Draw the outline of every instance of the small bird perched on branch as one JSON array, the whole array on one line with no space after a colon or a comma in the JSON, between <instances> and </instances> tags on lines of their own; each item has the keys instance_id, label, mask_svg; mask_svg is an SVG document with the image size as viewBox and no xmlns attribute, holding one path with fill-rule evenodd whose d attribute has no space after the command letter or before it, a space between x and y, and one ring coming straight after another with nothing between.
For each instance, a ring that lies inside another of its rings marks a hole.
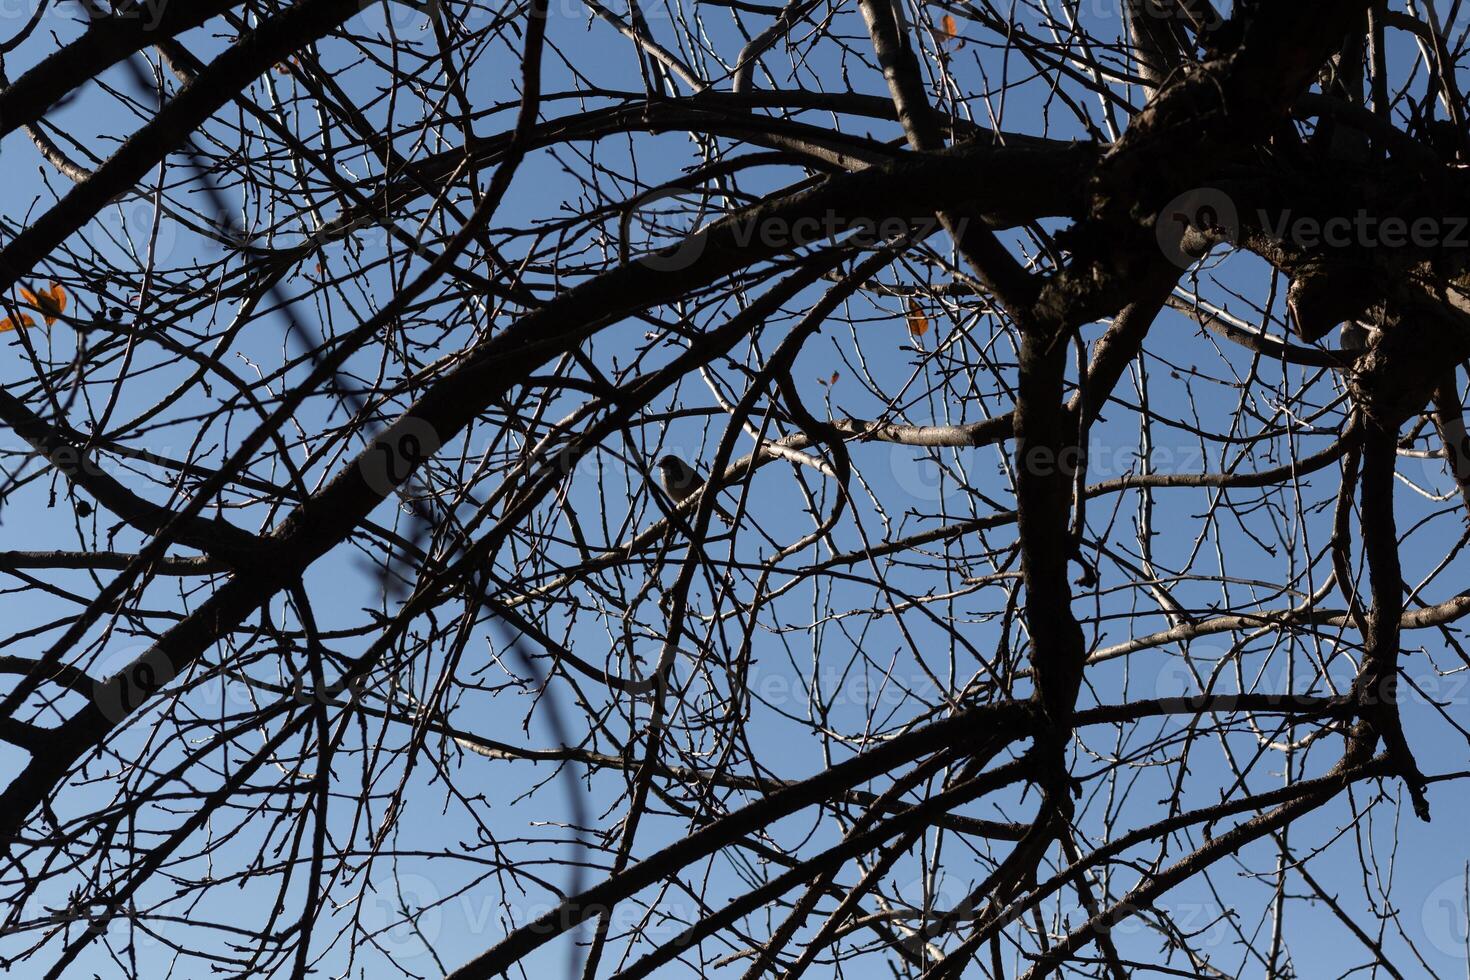
<instances>
[{"instance_id":1,"label":"small bird perched on branch","mask_svg":"<svg viewBox=\"0 0 1470 980\"><path fill-rule=\"evenodd\" d=\"M1342 323L1339 329L1341 349L1349 351L1364 351L1370 346L1375 330L1371 325L1355 320L1349 320Z\"/></svg>"},{"instance_id":2,"label":"small bird perched on branch","mask_svg":"<svg viewBox=\"0 0 1470 980\"><path fill-rule=\"evenodd\" d=\"M660 471L662 488L676 504L681 503L704 486L705 481L692 467L679 457L674 455L665 455L658 460L657 465ZM734 519L717 501L714 505L714 513L728 526L734 524Z\"/></svg>"}]
</instances>

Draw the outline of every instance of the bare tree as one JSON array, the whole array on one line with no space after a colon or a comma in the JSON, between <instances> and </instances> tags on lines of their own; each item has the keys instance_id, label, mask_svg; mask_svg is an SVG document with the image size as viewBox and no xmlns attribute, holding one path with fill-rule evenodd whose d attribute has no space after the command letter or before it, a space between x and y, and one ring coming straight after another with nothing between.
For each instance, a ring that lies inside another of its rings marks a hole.
<instances>
[{"instance_id":1,"label":"bare tree","mask_svg":"<svg viewBox=\"0 0 1470 980\"><path fill-rule=\"evenodd\" d=\"M1460 364L1470 357L1470 149L1458 72L1470 32L1459 1L1265 0L1035 0L957 3L537 0L498 6L471 0L41 0L0 17L0 288L4 648L0 653L3 962L26 976L771 976L912 977L1428 975L1464 960L1464 844L1454 816L1469 732L1460 689L1470 475ZM1436 876L1394 870L1421 844L1438 852Z\"/></svg>"}]
</instances>

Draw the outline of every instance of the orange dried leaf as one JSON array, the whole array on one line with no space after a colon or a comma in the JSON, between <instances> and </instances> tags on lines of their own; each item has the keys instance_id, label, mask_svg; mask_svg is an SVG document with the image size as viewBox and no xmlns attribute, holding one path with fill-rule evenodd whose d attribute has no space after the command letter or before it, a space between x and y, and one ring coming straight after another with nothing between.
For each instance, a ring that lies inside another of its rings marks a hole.
<instances>
[{"instance_id":1,"label":"orange dried leaf","mask_svg":"<svg viewBox=\"0 0 1470 980\"><path fill-rule=\"evenodd\" d=\"M65 290L59 283L52 283L50 290L43 288L38 295L23 287L19 291L27 304L42 314L47 326L53 324L67 306L67 295Z\"/></svg>"},{"instance_id":2,"label":"orange dried leaf","mask_svg":"<svg viewBox=\"0 0 1470 980\"><path fill-rule=\"evenodd\" d=\"M830 379L829 384L834 385L838 381L840 376L838 372L834 371Z\"/></svg>"},{"instance_id":3,"label":"orange dried leaf","mask_svg":"<svg viewBox=\"0 0 1470 980\"><path fill-rule=\"evenodd\" d=\"M915 337L922 337L929 329L929 320L915 300L909 299L908 306L907 323L910 334Z\"/></svg>"},{"instance_id":4,"label":"orange dried leaf","mask_svg":"<svg viewBox=\"0 0 1470 980\"><path fill-rule=\"evenodd\" d=\"M942 19L942 28L943 34L946 40L955 40L958 36L958 28L956 20L952 15L946 14Z\"/></svg>"},{"instance_id":5,"label":"orange dried leaf","mask_svg":"<svg viewBox=\"0 0 1470 980\"><path fill-rule=\"evenodd\" d=\"M0 333L16 330L18 325L23 327L34 325L34 320L29 315L21 314L18 324L10 318L6 317L0 320Z\"/></svg>"}]
</instances>

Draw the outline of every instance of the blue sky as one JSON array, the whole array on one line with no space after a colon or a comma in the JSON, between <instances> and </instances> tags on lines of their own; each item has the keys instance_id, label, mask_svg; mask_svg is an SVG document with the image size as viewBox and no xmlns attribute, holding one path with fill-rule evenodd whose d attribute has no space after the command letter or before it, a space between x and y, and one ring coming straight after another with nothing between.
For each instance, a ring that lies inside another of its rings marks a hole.
<instances>
[{"instance_id":1,"label":"blue sky","mask_svg":"<svg viewBox=\"0 0 1470 980\"><path fill-rule=\"evenodd\" d=\"M579 792L591 818L610 826L620 812L621 778L602 774L587 787L548 767L503 763L453 751L443 754L458 791L484 795L484 830L447 795L427 756L406 776L413 805L391 831L396 858L380 858L337 892L340 899L367 887L363 921L382 930L374 944L357 943L354 975L394 976L397 969L432 977L492 945L510 924L527 922L549 906L549 892L528 887L502 904L500 881L489 861L498 851L517 870L565 887L567 869L542 863L554 851L535 842L566 840L567 792ZM961 686L980 666L948 633L919 613L904 613L907 638L887 618L813 613L861 610L887 601L870 587L843 579L803 585L779 609L785 629L760 632L751 693L762 702L748 731L755 751L779 776L801 777L827 764L830 748L811 737L804 720L813 682L833 701L827 723L834 731L886 730L921 711L934 676L947 687ZM1361 908L1363 891L1391 883L1398 927L1417 944L1430 969L1457 976L1464 969L1465 901L1461 876L1467 857L1458 819L1467 801L1456 783L1431 791L1435 822L1373 804L1377 786L1365 783L1291 830L1296 851L1325 848L1308 867L1327 892ZM952 311L928 308L934 329L915 347L896 299L854 301L855 329L832 324L801 355L794 373L810 407L826 403L829 413L873 418L890 407L861 378L888 393L921 390L948 365L940 345L955 342L967 355L991 341L989 320L958 303ZM1243 394L1235 382L1254 371L1259 381L1247 394L1260 417L1310 416L1307 407L1330 404L1337 389L1317 373L1253 360L1204 334L1186 316L1166 312L1150 335L1146 363L1155 410L1194 414L1206 429L1228 418ZM1156 492L1154 557L1160 568L1178 568L1197 547L1218 548L1230 561L1231 599L1268 592L1261 584L1301 571L1302 556L1325 546L1328 519L1320 508L1336 491L1336 469L1328 468L1304 483L1299 512L1256 508L1244 527L1222 516L1205 542L1195 540L1211 498L1197 490ZM852 450L866 485L855 506L870 536L892 527L911 532L943 521L989 513L989 501L1008 499L998 448L942 452L945 466L962 470L985 499L964 492L919 450L868 443ZM714 411L665 427L653 421L611 444L570 481L567 503L586 519L604 513L614 531L629 512L641 527L658 516L635 463L671 450L706 460L717 444L726 418ZM1276 853L1265 843L1197 878L1162 902L1184 929L1202 929L1201 943L1221 970L1260 976L1260 964L1243 958L1226 910L1247 936L1269 927L1263 897L1269 888L1251 877L1270 874ZM447 718L462 729L510 743L553 746L559 735L546 709L523 690L492 690L501 680L493 659L508 652L498 632L482 621L472 635ZM217 887L197 900L171 898L164 879L144 890L149 902L165 902L146 924L186 947L226 944L228 924L258 924L272 892L260 885ZM106 547L110 515L80 519L59 495L51 502L54 480L38 479L0 509L6 550ZM560 55L609 90L641 89L630 43L563 0L553 4L549 36ZM364 608L392 608L379 579L355 548L339 548L310 571L307 585L323 630L361 623ZM206 968L164 942L116 923L73 967L77 975L206 976ZM953 589L959 576L994 571L1001 551L1013 540L1009 528L963 540L927 556L905 555L886 568L890 583L918 594ZM1355 943L1327 908L1293 902L1287 919L1293 959L1300 976L1338 976L1365 960ZM1186 693L1196 689L1169 648L1100 664L1083 703ZM1398 495L1400 533L1429 521L1406 541L1405 578L1415 583L1443 558L1447 537L1464 528L1455 499L1430 501L1403 485ZM49 170L22 133L6 139L0 160L7 178L0 215L20 223L53 202L67 181ZM507 226L526 218L576 213L577 186L549 154L537 154L520 170L504 211ZM1153 819L1152 802L1166 796L1175 769L1132 769L1090 782L1078 810L1084 830L1126 792L1130 827ZM48 119L99 157L139 123L93 86ZM750 485L750 504L781 543L810 530L813 521L790 467L766 466ZM1245 690L1279 690L1310 658L1332 655L1330 642L1252 642L1238 659ZM250 379L301 351L281 312L257 317L230 352L230 368ZM1422 767L1431 774L1464 768L1464 740L1426 705L1408 704L1403 714ZM1136 414L1113 406L1091 434L1095 480L1134 472L1139 438ZM1229 309L1253 323L1270 283L1250 258L1206 263L1199 280L1215 299L1236 292ZM414 266L374 268L355 303L296 304L290 313L315 331L328 322L347 330L389 296L393 280ZM1452 702L1447 711L1459 721L1466 702L1462 674L1439 677L1429 661L1449 669L1456 662L1431 630L1405 635L1416 684ZM270 692L235 679L202 683L166 708L177 717L218 718L260 704ZM142 245L154 216L147 201L131 200L103 215L81 235L105 257ZM702 892L660 894L652 919L697 915L696 899L721 904L737 884L762 870L721 858L711 862ZM617 647L609 637L614 616L588 598L575 616L553 611L550 620L584 658L600 665ZM276 842L264 824L220 816L213 867L235 872ZM982 653L994 651L996 591L930 606ZM446 287L424 318L444 323L439 354L461 348L476 331L502 326ZM633 146L640 178L647 186L671 178L695 158L683 133L640 139ZM1223 464L1187 430L1154 427L1154 466L1193 472ZM186 455L198 435L190 417L206 406L191 400L132 443L170 456ZM845 76L860 92L883 94L881 78L852 60L840 65L824 50L794 81L838 90ZM9 634L76 613L66 595L16 594L4 605ZM1191 745L1188 785L1205 806L1231 781L1219 742ZM513 100L506 81L516 54L493 46L472 69L471 97L478 105ZM164 364L122 389L114 426L148 408L187 375ZM1040 133L1042 90L1034 82L999 95L990 105L1004 128ZM1109 769L1108 756L1123 756L1165 725L1145 724L1118 745L1109 731L1085 732L1077 769L1085 775ZM195 255L208 262L219 248L165 218L157 240L160 265L184 268ZM161 580L146 596L154 627L204 598L198 580ZM130 660L145 647L123 627L94 637L89 668L96 676ZM935 398L900 399L903 421L973 421L981 405ZM958 840L945 841L947 875L935 905L956 900L983 873ZM623 364L648 330L646 323L619 324L587 347L599 365ZM1100 498L1089 506L1090 528L1110 528L1131 546L1136 497ZM372 66L344 67L338 82L386 126L387 103L374 100L381 77ZM1099 598L1078 598L1110 613L1149 606L1112 565ZM805 812L776 828L772 838L793 848L830 838L837 831ZM426 694L444 663L431 657L398 675L394 700ZM673 409L717 407L696 377L650 407L649 416ZM57 802L59 813L95 808L112 797L108 780L68 788ZM973 816L1025 820L1035 797L1000 794L969 810ZM1157 958L1162 938L1139 923L1120 924L1116 941L1139 959ZM642 829L636 853L645 854L688 831L679 818L650 818ZM739 49L724 8L699 8L704 26L729 61ZM1453 488L1437 463L1404 458L1399 472L1438 493ZM683 673L691 697L713 710L729 702L721 680ZM388 7L400 46L422 44L424 19L400 5ZM359 774L342 771L334 833L349 833ZM75 334L59 327L31 338L57 363L75 354ZM1295 755L1306 775L1335 762L1340 740L1328 738ZM554 943L527 966L529 975L561 976L570 947ZM1267 752L1250 767L1255 791L1281 783L1281 753ZM30 371L10 333L1 370L8 385L24 385ZM239 432L215 426L201 434L201 455L217 461ZM228 519L253 530L279 519L256 503L227 510ZM918 864L906 862L892 876L910 901L923 901ZM774 548L747 528L734 547L743 561L769 556ZM1084 131L1055 105L1045 107L1050 136L1073 137ZM188 327L215 334L229 323L230 309L202 309ZM562 57L547 59L545 90L563 92L573 84ZM297 421L306 433L343 420L310 402ZM44 580L87 594L97 585L81 573L45 572ZM269 656L249 662L256 684L290 679ZM1259 754L1259 739L1237 730L1225 742L1239 761ZM610 140L591 149L600 163L624 164L629 143ZM119 739L119 751L153 752L144 724ZM1230 639L1193 644L1192 655L1206 663L1226 655ZM405 778L401 764L383 764L371 783L376 793ZM373 517L406 533L411 527L402 508L386 503ZM54 633L15 641L6 652L37 657ZM1179 586L1196 607L1220 599L1209 583ZM514 107L475 124L483 136L509 128ZM1300 428L1303 455L1327 443L1321 426ZM47 18L45 29L72 37L71 7ZM362 33L385 30L382 7L353 20ZM398 898L424 912L414 927L395 923ZM5 66L12 80L27 68L34 44L13 55ZM1437 602L1462 570L1463 558L1426 595ZM1099 649L1126 636L1127 623L1088 638ZM29 918L64 900L64 886L42 895ZM1400 941L1391 941L1406 976L1421 970ZM0 36L10 36L26 13L0 12ZM335 453L307 472L314 481L344 463ZM658 656L654 637L638 637L632 646L647 661ZM130 74L115 68L103 77L124 91L133 91ZM87 290L72 290L75 310L93 310L97 301ZM171 157L164 176L176 181L188 174L183 157ZM181 816L152 809L149 828L175 825ZM675 35L656 8L647 12L656 36ZM326 957L334 976L348 961L341 942ZM473 459L490 434L478 429L463 444ZM911 284L924 270L904 267L884 279ZM400 746L408 736L402 725L388 725L383 741ZM21 753L0 748L0 771L13 772ZM831 507L832 491L806 474L823 508ZM202 54L219 45L200 31L188 40ZM156 348L140 348L137 365L166 361ZM845 547L858 547L861 537L850 523L839 532ZM637 923L641 904L618 910L620 925ZM767 355L778 340L780 323L758 338ZM889 138L898 133L885 125L845 122ZM683 926L672 919L650 930L667 939ZM708 589L695 586L695 610L709 610ZM89 776L118 770L113 758L88 768ZM271 605L276 623L292 620L280 598ZM962 49L997 66L1004 53ZM363 248L386 249L382 235L363 235ZM1269 532L1299 546L1272 552ZM1331 672L1344 685L1350 663L1337 659ZM547 116L577 111L562 101L548 103ZM1111 890L1120 893L1133 883L1121 868ZM401 148L418 152L407 118ZM1358 858L1373 862L1377 877L1365 882ZM767 62L786 83L785 54ZM30 937L0 941L0 952L13 952ZM845 10L845 33L861 30L852 10ZM289 88L290 78L268 75L261 84ZM135 288L121 282L104 287L115 298ZM781 186L794 172L771 173L767 187ZM115 361L97 369L96 380L115 377ZM1125 376L1118 394L1131 402L1133 377ZM500 846L471 848L483 832ZM342 652L357 653L362 640L342 641ZM998 398L983 405L995 413L1010 407ZM1252 459L1243 468L1273 465L1281 460ZM1279 294L1272 329L1283 329ZM133 482L158 501L159 488ZM736 371L721 370L724 382L738 383ZM814 549L791 564L826 556ZM1083 339L1094 340L1103 327L1093 324ZM199 874L199 859L178 871ZM287 280L288 295L308 285ZM86 395L97 402L104 386Z\"/></svg>"}]
</instances>

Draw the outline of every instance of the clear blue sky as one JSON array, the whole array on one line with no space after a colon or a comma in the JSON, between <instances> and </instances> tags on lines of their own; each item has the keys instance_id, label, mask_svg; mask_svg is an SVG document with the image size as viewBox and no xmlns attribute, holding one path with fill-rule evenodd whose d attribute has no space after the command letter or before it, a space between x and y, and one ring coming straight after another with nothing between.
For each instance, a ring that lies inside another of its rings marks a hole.
<instances>
[{"instance_id":1,"label":"clear blue sky","mask_svg":"<svg viewBox=\"0 0 1470 980\"><path fill-rule=\"evenodd\" d=\"M465 854L459 842L474 841L477 831L459 807L445 801L444 788L424 759L413 772L410 796L419 808L397 824L393 846L405 856L377 862L338 894L345 896L367 885L379 893L364 900L364 921L383 926L379 951L359 944L354 976L394 976L397 967L433 977L493 944L504 933L508 916L518 925L550 906L547 892L510 896L506 908L497 905L501 890L484 858L494 853ZM1291 844L1302 855L1312 848L1326 848L1324 858L1310 864L1311 873L1350 908L1362 908L1365 885L1358 859L1371 852L1378 878L1366 883L1372 894L1392 881L1392 899L1379 902L1398 916L1386 926L1390 938L1400 929L1418 946L1429 967L1448 977L1465 971L1465 900L1461 876L1468 856L1460 817L1469 801L1457 783L1434 788L1431 797L1436 820L1428 826L1416 823L1405 806L1396 824L1386 806L1369 807L1376 787L1365 783L1291 829ZM804 725L783 719L782 713L804 715L812 646L859 647L876 663L896 658L893 677L919 691L919 700L905 696L893 684L875 689L869 672L841 673L828 668L814 680L826 689L845 691L829 721L834 729L851 732L891 727L919 710L919 701L930 694L926 673L931 670L947 683L963 683L978 666L933 624L918 617L904 619L925 666L916 663L891 619L831 620L810 630L762 637L753 691L766 703L750 732L756 752L778 764L778 775L798 777L823 767L822 746L810 738ZM900 390L911 375L922 384L940 365L932 351L959 331L977 327L975 314L961 309L954 317L932 310L934 325L921 351L911 348L896 300L877 306L866 299L852 309L871 318L855 332L833 326L808 345L794 372L811 406L830 396L830 413L870 417L885 407L854 379L858 356L888 392ZM520 866L565 887L569 875L560 867L535 867L523 855L548 853L525 844L528 839L565 839L565 831L544 821L567 818L566 792L582 785L563 779L526 800L523 793L552 775L553 769L498 762L450 751L447 761L459 791L484 794L489 801L489 828ZM1166 312L1149 337L1147 361L1155 410L1196 411L1206 429L1229 417L1241 395L1221 370L1226 363L1243 377L1252 367L1248 353L1202 335L1186 317ZM1172 892L1164 904L1183 928L1203 931L1196 943L1206 948L1216 966L1248 976L1260 976L1260 963L1241 960L1234 931L1219 918L1228 911L1247 936L1271 928L1263 901L1269 890L1250 876L1269 874L1275 867L1275 849L1263 843L1216 867L1207 882L1200 878ZM914 449L871 444L853 448L859 469L895 524L912 532L939 519L987 513L985 503L960 492ZM50 507L51 479L40 479L15 496L0 514L5 549L87 548L106 542L107 514L81 524L64 501ZM555 0L549 38L579 69L609 89L640 89L630 43L568 1ZM1298 976L1335 977L1364 962L1364 954L1325 906L1296 902L1289 907L1288 930ZM314 567L308 580L324 630L361 622L361 608L381 605L380 584L356 553L341 548ZM495 695L470 691L457 698L448 715L454 724L489 738L540 746L553 745L556 737L544 710L532 714L525 734L529 697L513 691ZM1112 662L1091 674L1083 703L1184 693L1195 689L1170 650L1157 650ZM66 181L44 164L22 134L16 133L0 147L5 186L0 195L0 214L11 223L36 215L66 189ZM90 88L49 118L100 157L110 152L113 140L139 124L117 110L115 101ZM1209 498L1195 491L1160 491L1156 496L1156 562L1176 568L1197 545L1194 537ZM522 167L506 206L508 219L558 214L561 203L574 210L573 185L552 158L539 154ZM780 540L790 540L811 528L789 469L772 465L757 476L750 495L765 527ZM1426 773L1465 769L1465 742L1429 708L1410 702L1404 712L1410 740ZM1405 634L1409 656L1407 669L1418 685L1452 703L1446 710L1460 722L1470 696L1462 674L1439 677L1428 662L1451 666L1453 658L1433 631ZM1136 466L1137 422L1133 414L1114 407L1092 432L1094 479L1121 475ZM214 888L199 904L167 904L165 914L218 922L256 923L264 919L267 889L255 886ZM691 458L707 458L719 438L724 417L705 415L664 431L651 424L635 435L645 458L673 449ZM1290 661L1331 653L1329 644L1313 648L1257 642L1242 661L1246 690L1277 690L1286 686ZM1268 582L1280 578L1288 558L1269 552L1240 528L1222 519L1218 544L1230 552L1232 574ZM253 377L252 361L271 371L295 345L282 341L285 318L272 314L250 325L230 363L242 375ZM109 212L82 234L105 256L117 254L118 242L103 231L145 242L152 211L147 203L135 200ZM1212 802L1230 781L1217 741L1206 739L1192 747L1186 798L1196 806ZM641 177L650 184L673 176L693 158L686 136L668 133L636 144ZM18 633L75 612L78 606L65 596L39 596L33 591L3 602L5 633ZM834 582L815 595L809 586L781 610L783 621L800 624L818 601L833 609L861 609L880 601L871 588ZM1198 440L1185 430L1154 429L1155 468L1188 471L1220 468L1219 457L1202 458ZM1242 295L1230 307L1251 321L1250 302L1264 303L1266 290L1259 262L1234 259L1203 274ZM1131 827L1154 817L1149 808L1167 795L1174 768L1135 770L1115 787L1128 793ZM1006 500L1009 491L1000 470L1001 449L944 453L951 466L961 467L991 500ZM975 613L999 603L989 594L980 603L961 599L936 608L963 625L965 638L984 654L993 651L999 635L995 620ZM154 938L136 934L135 961L143 975L193 978L208 975L197 961L175 960L173 952ZM184 703L206 717L248 707L260 694L241 683L200 687ZM506 79L516 62L514 52L500 50L473 71L472 99L485 103L510 99ZM1275 524L1303 544L1296 559L1325 545L1325 516L1309 509L1305 530L1296 526L1297 515L1283 512L1258 514L1263 525ZM1004 128L1040 133L1040 91L1033 85L1006 94ZM584 516L604 507L620 518L626 505L620 494L598 495L596 475L590 468L573 481L570 502ZM238 836L221 844L212 857L217 874L241 869L260 849L259 828L246 826ZM163 368L145 385L125 388L117 413L121 419L145 409L184 374ZM599 664L609 646L604 624L592 615L565 625L581 656ZM183 258L215 247L165 220L159 241L162 264L182 264ZM1135 921L1120 925L1114 936L1124 954L1154 961L1164 938ZM1270 389L1295 395L1312 373L1261 362L1253 398ZM1444 554L1442 537L1420 543L1411 538L1405 554L1405 579L1416 583ZM1457 501L1431 502L1403 485L1399 495L1401 532L1432 513L1452 512ZM188 453L195 432L186 424L161 427L137 443L174 457ZM647 326L635 324L607 331L590 345L594 357L603 364L630 348ZM930 569L896 564L887 569L892 584L919 592L944 590L946 583ZM1105 528L1113 515L1126 538L1136 499L1100 498L1090 508L1093 529ZM142 646L120 634L107 640L90 669L99 676L129 660ZM934 904L948 905L976 881L977 868L951 839L956 873ZM165 615L195 607L203 594L182 594L173 583L152 590L147 606ZM644 855L687 831L678 820L651 819L640 834L638 852ZM122 976L125 969L97 942L73 968L75 975ZM390 8L401 45L423 44L429 39L422 16L396 4ZM28 370L11 333L0 339L0 377L9 385L23 384ZM718 905L739 882L742 869L722 859L711 863L708 900ZM616 803L620 779L603 775L584 796L585 809L597 819ZM704 25L732 61L739 45L722 8L703 7ZM995 797L975 815L1026 820L1035 798ZM907 406L905 422L962 421L947 404L920 399ZM1096 828L1109 803L1107 782L1092 781L1080 815L1083 826ZM820 838L835 833L830 825L813 826L812 814L802 814L778 827L777 838L798 844L807 832ZM110 796L105 780L92 786L67 788L59 808L96 807ZM527 968L529 976L561 976L568 953L567 943L553 944ZM1440 492L1450 487L1437 465L1405 458L1400 473ZM155 927L185 945L228 942L226 933L159 923ZM472 640L464 676L486 664L501 640L482 626ZM1258 791L1281 780L1281 754L1269 751L1253 765L1252 786ZM650 410L714 405L708 390L687 381L669 401ZM643 477L609 454L599 457L613 486L627 485L633 498ZM1309 505L1331 498L1337 479L1335 468L1313 475L1302 496ZM839 64L815 61L797 82L840 88ZM976 575L989 570L980 542L966 540L950 552ZM65 362L75 351L74 335L59 326L43 337L52 358ZM395 889L413 906L431 908L414 929L394 925ZM1326 738L1312 748L1306 768L1313 775L1335 760L1340 740ZM570 73L557 57L547 61L545 90L559 93L571 87ZM851 61L847 78L862 92L883 94L881 79ZM1255 733L1239 730L1228 739L1237 760L1250 760L1259 750ZM672 892L662 896L662 910L684 920L695 913L690 896ZM45 572L46 580L83 593L95 590L86 574ZM74 35L73 8L66 4L45 23L64 39ZM1127 750L1100 732L1084 733L1091 752L1125 754ZM4 652L35 657L54 633L12 643ZM1146 600L1124 592L1108 592L1099 602L1120 612ZM358 31L381 30L384 9L376 5L353 22ZM253 508L228 512L229 519L256 531L265 512ZM362 86L365 98L375 80L368 69L343 73L343 87ZM29 12L0 9L0 38L16 30ZM752 534L739 545L742 558L769 555L771 548ZM1422 975L1400 940L1388 939L1406 975ZM510 112L478 123L481 136L509 128ZM859 507L867 531L881 533L881 517L869 502ZM322 970L335 976L346 962L347 948L334 948ZM1081 135L1052 107L1053 137ZM215 321L201 315L192 326L198 330L220 330L230 314L224 310ZM0 774L13 772L22 756L0 747ZM1164 726L1160 723L1130 734L1128 746L1140 746ZM404 681L418 685L433 679L435 664L424 664ZM162 878L144 891L149 900L162 901L171 891ZM644 498L631 500L645 525L658 513ZM386 504L373 517L383 524L402 520L397 508ZM1206 586L1180 591L1201 607L1211 601ZM466 341L463 327L447 334L441 344L446 352ZM378 305L386 300L388 283L380 277L368 284ZM105 78L125 90L131 90L130 74L114 69ZM1108 763L1100 756L1078 762L1081 774L1100 770ZM0 941L0 953L13 952L32 938L27 935ZM1321 402L1330 397L1329 382L1317 377L1311 396ZM5 67L13 80L30 65L17 54ZM1088 638L1099 649L1125 636L1117 631ZM1324 444L1322 434L1303 433L1303 454ZM217 44L196 31L190 45L201 54ZM1337 661L1332 674L1345 685L1352 673L1346 659ZM571 104L553 101L545 110L547 116L575 113ZM671 38L672 30L650 9L656 37ZM651 930L654 936L672 937L682 925L673 922ZM598 151L619 160L628 147L609 143ZM299 420L307 431L324 420L314 409ZM112 949L122 949L127 926L114 925ZM80 310L96 300L79 289L72 298ZM1121 893L1133 880L1122 869L1112 888ZM699 693L717 706L726 693L717 688ZM1349 810L1365 815L1344 834L1333 833L1350 822ZM1012 540L1004 531L984 543L999 548ZM178 405L169 417L182 418L201 406ZM836 371L839 380L824 389L814 381ZM377 785L391 787L396 769L389 766ZM1262 587L1243 580L1234 599ZM894 136L897 129L871 124L874 135ZM240 434L219 430L207 435L222 442ZM1277 407L1262 401L1253 409L1268 417ZM983 54L987 67L997 66L1000 51ZM918 870L913 868L911 896L918 902ZM1437 535L1459 519L1439 517ZM339 788L353 794L354 780L345 774ZM1211 643L1194 644L1195 657L1207 655ZM847 10L848 29L861 29L855 13ZM111 759L89 771L93 776L116 765ZM1224 655L1229 640L1221 636L1212 649ZM406 733L390 731L387 744L399 744ZM312 307L301 303L295 315L310 319ZM860 539L849 529L842 540L855 547ZM291 80L272 75L270 84L289 87ZM168 161L171 171L186 165L178 155ZM484 434L472 437L471 448L484 448ZM142 744L140 731L119 744ZM14 450L16 438L6 435L0 445ZM55 890L45 898L60 904L65 895ZM663 976L696 975L671 967ZM1281 302L1277 297L1275 330L1280 330ZM751 442L743 436L736 452L747 452ZM1131 391L1132 380L1125 376L1119 393ZM1094 324L1084 336L1094 339L1102 328ZM1362 928L1376 934L1377 923L1362 921ZM1246 468L1269 465L1273 461L1252 460ZM197 874L203 865L195 861L186 872ZM353 800L347 799L340 812L350 814ZM139 356L164 360L152 349ZM774 340L768 333L763 349L768 353ZM771 66L785 65L780 56L772 56ZM32 919L42 913L39 907L26 912ZM6 466L13 468L18 457L7 456ZM644 656L657 656L652 641ZM1316 584L1328 566L1318 565ZM480 679L494 683L493 670ZM619 916L639 911L629 905ZM1071 923L1081 919L1074 905ZM284 616L280 600L272 608Z\"/></svg>"}]
</instances>

